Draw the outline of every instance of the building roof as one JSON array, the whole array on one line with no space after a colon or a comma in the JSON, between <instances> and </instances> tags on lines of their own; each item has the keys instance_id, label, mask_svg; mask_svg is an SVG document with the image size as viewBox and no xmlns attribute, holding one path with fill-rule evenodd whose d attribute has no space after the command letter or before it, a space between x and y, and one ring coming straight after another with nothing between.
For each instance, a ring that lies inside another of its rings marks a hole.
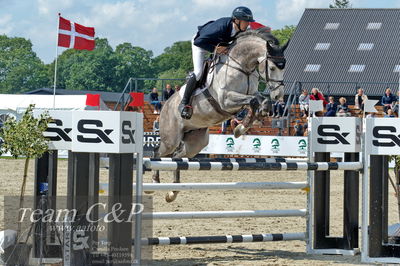
<instances>
[{"instance_id":1,"label":"building roof","mask_svg":"<svg viewBox=\"0 0 400 266\"><path fill-rule=\"evenodd\" d=\"M121 96L121 93L117 92L93 91L83 91L75 90L57 89L56 91L56 95L75 95L96 94L100 94L101 99L105 102L110 102L117 103ZM37 89L32 91L26 92L26 94L53 95L53 89L51 88L40 88L42 89ZM126 94L125 97L128 97L128 94Z\"/></svg>"},{"instance_id":2,"label":"building roof","mask_svg":"<svg viewBox=\"0 0 400 266\"><path fill-rule=\"evenodd\" d=\"M285 53L287 64L284 80L286 84L286 88L290 88L291 82L298 81L303 82L303 88L319 87L326 94L347 96L356 94L356 87L363 87L367 95L375 96L382 95L387 86L394 90L398 88L400 65L400 9L306 9L302 16ZM327 82L331 82L328 87Z\"/></svg>"}]
</instances>

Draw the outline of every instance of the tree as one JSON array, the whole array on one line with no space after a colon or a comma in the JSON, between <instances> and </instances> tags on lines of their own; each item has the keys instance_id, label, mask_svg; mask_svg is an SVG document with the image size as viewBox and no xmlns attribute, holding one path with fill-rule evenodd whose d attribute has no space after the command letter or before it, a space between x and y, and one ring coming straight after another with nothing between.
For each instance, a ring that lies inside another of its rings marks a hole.
<instances>
[{"instance_id":1,"label":"tree","mask_svg":"<svg viewBox=\"0 0 400 266\"><path fill-rule=\"evenodd\" d=\"M282 28L283 29L272 30L272 34L279 40L281 46L285 44L292 36L296 28L296 26L292 25L287 25Z\"/></svg>"},{"instance_id":2,"label":"tree","mask_svg":"<svg viewBox=\"0 0 400 266\"><path fill-rule=\"evenodd\" d=\"M331 3L329 6L329 8L350 8L352 7L349 0L334 0L332 5Z\"/></svg>"},{"instance_id":3,"label":"tree","mask_svg":"<svg viewBox=\"0 0 400 266\"><path fill-rule=\"evenodd\" d=\"M121 89L118 91L123 91L122 90L130 78L135 78L154 77L154 73L152 65L152 59L153 55L152 51L143 49L142 47L133 46L129 43L124 43L117 46L115 52L115 62L116 60L115 72L116 82L115 86ZM144 85L144 82L140 81L137 85L142 89Z\"/></svg>"},{"instance_id":4,"label":"tree","mask_svg":"<svg viewBox=\"0 0 400 266\"><path fill-rule=\"evenodd\" d=\"M43 63L32 50L32 43L27 39L15 37L11 38L4 35L0 35L0 93L20 93L47 86L49 83L46 66Z\"/></svg>"},{"instance_id":5,"label":"tree","mask_svg":"<svg viewBox=\"0 0 400 266\"><path fill-rule=\"evenodd\" d=\"M176 42L170 47L165 48L164 53L158 56L154 60L154 64L155 70L158 75L168 70L174 69L176 70L180 69L183 71L189 72L193 69L191 49L191 41L179 41L181 42Z\"/></svg>"},{"instance_id":6,"label":"tree","mask_svg":"<svg viewBox=\"0 0 400 266\"><path fill-rule=\"evenodd\" d=\"M14 117L10 117L4 124L0 131L0 136L4 141L0 148L0 154L9 152L14 158L25 157L25 164L23 174L23 179L21 187L20 196L19 209L22 209L23 205L26 185L28 168L30 159L40 157L48 150L48 140L43 136L43 132L47 129L47 125L51 120L47 112L41 114L39 118L35 118L33 115L33 111L34 105L30 105L25 112L22 118L18 122ZM18 229L17 234L19 237L21 230L21 225L20 220L21 216L21 212L18 213Z\"/></svg>"}]
</instances>

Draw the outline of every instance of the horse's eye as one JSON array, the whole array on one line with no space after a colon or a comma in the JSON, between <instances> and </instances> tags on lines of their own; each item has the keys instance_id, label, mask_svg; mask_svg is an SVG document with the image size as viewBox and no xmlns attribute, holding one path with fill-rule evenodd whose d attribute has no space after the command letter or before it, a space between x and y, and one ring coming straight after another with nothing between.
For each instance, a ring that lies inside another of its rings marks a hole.
<instances>
[{"instance_id":1,"label":"horse's eye","mask_svg":"<svg viewBox=\"0 0 400 266\"><path fill-rule=\"evenodd\" d=\"M275 71L276 69L276 67L275 66L271 66L270 69L270 71Z\"/></svg>"}]
</instances>

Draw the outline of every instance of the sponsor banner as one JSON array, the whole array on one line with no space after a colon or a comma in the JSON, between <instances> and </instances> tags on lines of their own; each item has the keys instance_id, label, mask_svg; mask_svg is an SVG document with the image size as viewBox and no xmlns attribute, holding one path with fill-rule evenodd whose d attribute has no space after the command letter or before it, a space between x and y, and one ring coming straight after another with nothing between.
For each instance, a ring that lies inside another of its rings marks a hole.
<instances>
[{"instance_id":1,"label":"sponsor banner","mask_svg":"<svg viewBox=\"0 0 400 266\"><path fill-rule=\"evenodd\" d=\"M49 150L71 150L72 140L72 111L62 110L48 110L48 112L53 121L47 125L49 126L43 135L49 139ZM35 117L39 117L45 110L34 109L33 114Z\"/></svg>"},{"instance_id":2,"label":"sponsor banner","mask_svg":"<svg viewBox=\"0 0 400 266\"><path fill-rule=\"evenodd\" d=\"M85 152L108 153L129 153L142 151L143 141L142 137L143 125L143 114L139 113L129 112L101 111L74 111L72 115L72 136L73 134L72 149L73 152Z\"/></svg>"},{"instance_id":3,"label":"sponsor banner","mask_svg":"<svg viewBox=\"0 0 400 266\"><path fill-rule=\"evenodd\" d=\"M398 119L394 118L381 118L377 119L373 118L366 118L366 125L365 142L366 147L365 148L368 153L372 155L400 155L400 124Z\"/></svg>"},{"instance_id":4,"label":"sponsor banner","mask_svg":"<svg viewBox=\"0 0 400 266\"><path fill-rule=\"evenodd\" d=\"M310 119L311 127L311 140L312 150L315 152L361 152L361 140L362 124L360 118L352 117L316 117Z\"/></svg>"},{"instance_id":5,"label":"sponsor banner","mask_svg":"<svg viewBox=\"0 0 400 266\"><path fill-rule=\"evenodd\" d=\"M235 139L233 135L210 135L209 144L199 153L204 154L224 154L247 155L277 156L286 156L307 157L307 137L277 136L246 135Z\"/></svg>"}]
</instances>

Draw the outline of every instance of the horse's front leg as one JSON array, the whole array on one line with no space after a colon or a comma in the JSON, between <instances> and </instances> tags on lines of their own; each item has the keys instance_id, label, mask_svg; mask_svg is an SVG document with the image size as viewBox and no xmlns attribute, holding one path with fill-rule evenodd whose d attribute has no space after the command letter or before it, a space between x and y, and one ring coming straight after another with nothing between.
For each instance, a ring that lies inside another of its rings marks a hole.
<instances>
[{"instance_id":1,"label":"horse's front leg","mask_svg":"<svg viewBox=\"0 0 400 266\"><path fill-rule=\"evenodd\" d=\"M242 123L236 126L233 133L234 133L235 138L237 138L246 133L256 119L260 104L256 98L253 98L250 102L250 107L248 110L247 114L242 121Z\"/></svg>"},{"instance_id":2,"label":"horse's front leg","mask_svg":"<svg viewBox=\"0 0 400 266\"><path fill-rule=\"evenodd\" d=\"M224 102L224 106L226 109L235 108L245 105L249 105L250 107L248 113L244 119L242 123L237 126L234 131L234 136L237 138L245 133L249 129L256 118L261 103L263 99L260 98L259 95L248 95L230 91L226 93L226 96Z\"/></svg>"}]
</instances>

